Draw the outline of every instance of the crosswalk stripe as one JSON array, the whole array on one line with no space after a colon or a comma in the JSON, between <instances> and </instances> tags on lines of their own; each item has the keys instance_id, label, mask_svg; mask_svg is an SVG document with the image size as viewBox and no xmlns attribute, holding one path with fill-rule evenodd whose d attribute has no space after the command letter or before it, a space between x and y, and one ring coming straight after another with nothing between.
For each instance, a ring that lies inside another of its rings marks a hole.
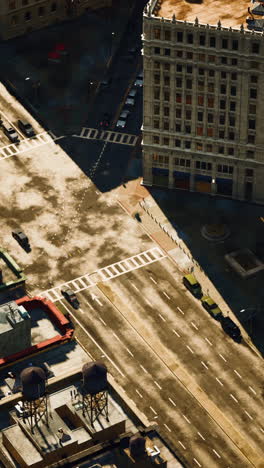
<instances>
[{"instance_id":1,"label":"crosswalk stripe","mask_svg":"<svg viewBox=\"0 0 264 468\"><path fill-rule=\"evenodd\" d=\"M57 137L50 132L51 136L48 132L44 132L39 134L34 138L28 139L23 139L18 146L13 144L8 145L0 148L0 160L11 157L11 156L18 155L25 152L37 147L50 143L54 143L54 141L58 139L63 138L63 136ZM54 138L51 137L54 136Z\"/></svg>"},{"instance_id":2,"label":"crosswalk stripe","mask_svg":"<svg viewBox=\"0 0 264 468\"><path fill-rule=\"evenodd\" d=\"M109 142L131 146L135 146L137 142L138 138L138 136L137 135L129 134L118 132L108 130L104 130L100 131L96 129L83 127L79 135L73 135L76 137L90 139L94 139L98 138L99 140L103 140Z\"/></svg>"}]
</instances>

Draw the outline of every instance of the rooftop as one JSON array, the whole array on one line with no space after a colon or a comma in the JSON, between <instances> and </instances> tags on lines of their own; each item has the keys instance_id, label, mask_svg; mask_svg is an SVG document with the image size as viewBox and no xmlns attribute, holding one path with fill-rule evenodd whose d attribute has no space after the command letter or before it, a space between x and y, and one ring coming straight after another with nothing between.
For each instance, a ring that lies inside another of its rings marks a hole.
<instances>
[{"instance_id":1,"label":"rooftop","mask_svg":"<svg viewBox=\"0 0 264 468\"><path fill-rule=\"evenodd\" d=\"M243 23L246 28L246 19L248 16L248 8L253 5L247 0L207 0L197 1L193 0L188 1L182 0L161 0L161 7L156 16L167 18L171 19L174 13L177 20L180 20L190 22L194 22L197 16L199 23L214 25L217 25L218 21L220 20L223 27L239 28Z\"/></svg>"}]
</instances>

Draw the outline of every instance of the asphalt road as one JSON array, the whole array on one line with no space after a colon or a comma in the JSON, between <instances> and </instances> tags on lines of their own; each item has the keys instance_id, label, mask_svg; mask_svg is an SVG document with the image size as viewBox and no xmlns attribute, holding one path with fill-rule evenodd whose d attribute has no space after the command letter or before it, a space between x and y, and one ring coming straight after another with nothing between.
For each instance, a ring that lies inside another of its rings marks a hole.
<instances>
[{"instance_id":1,"label":"asphalt road","mask_svg":"<svg viewBox=\"0 0 264 468\"><path fill-rule=\"evenodd\" d=\"M220 327L185 290L181 282L181 276L170 260L164 259L134 271L80 293L81 308L73 314L82 326L76 325L76 334L95 359L103 359L112 373L138 407L151 420L155 420L189 465L231 467L262 466L256 464L257 456L261 460L264 430L260 409L263 403L263 372L260 376L260 359L244 344L237 344L224 334ZM70 307L65 301L61 301L68 311Z\"/></svg>"}]
</instances>

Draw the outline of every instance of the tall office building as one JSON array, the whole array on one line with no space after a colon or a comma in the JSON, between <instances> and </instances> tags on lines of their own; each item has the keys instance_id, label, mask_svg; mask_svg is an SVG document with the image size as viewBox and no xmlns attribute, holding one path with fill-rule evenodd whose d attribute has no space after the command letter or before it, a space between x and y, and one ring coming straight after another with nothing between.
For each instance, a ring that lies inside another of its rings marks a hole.
<instances>
[{"instance_id":1,"label":"tall office building","mask_svg":"<svg viewBox=\"0 0 264 468\"><path fill-rule=\"evenodd\" d=\"M218 194L241 200L249 200L264 204L264 89L262 80L264 69L264 32L263 24L264 4L236 0L232 2L207 0L201 2L180 0L151 0L144 9L143 24L144 100L143 125L143 183L148 186L152 185ZM247 19L249 6L253 14Z\"/></svg>"},{"instance_id":2,"label":"tall office building","mask_svg":"<svg viewBox=\"0 0 264 468\"><path fill-rule=\"evenodd\" d=\"M0 0L0 40L7 40L44 27L64 21L76 18L86 11L96 10L105 7L110 7L112 4L112 0Z\"/></svg>"}]
</instances>

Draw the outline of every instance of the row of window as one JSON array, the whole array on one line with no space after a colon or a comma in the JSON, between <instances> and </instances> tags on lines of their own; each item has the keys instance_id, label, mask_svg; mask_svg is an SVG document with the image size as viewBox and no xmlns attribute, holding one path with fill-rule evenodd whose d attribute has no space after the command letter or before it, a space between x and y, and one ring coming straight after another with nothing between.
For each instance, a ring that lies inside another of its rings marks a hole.
<instances>
[{"instance_id":1,"label":"row of window","mask_svg":"<svg viewBox=\"0 0 264 468\"><path fill-rule=\"evenodd\" d=\"M229 96L236 97L237 92L236 87L231 87L230 92L228 91L225 85L220 85L220 94ZM161 87L154 87L154 100L161 100ZM206 101L205 96L202 94L197 96L197 106L204 106ZM249 88L249 99L257 100L257 89L253 88ZM207 96L207 107L213 108L215 101L214 96ZM170 90L163 89L163 100L169 102L170 100ZM192 94L185 94L185 103L192 105ZM183 98L181 93L177 92L176 95L176 103L183 103ZM226 108L226 100L224 100L221 108L224 109Z\"/></svg>"},{"instance_id":2,"label":"row of window","mask_svg":"<svg viewBox=\"0 0 264 468\"><path fill-rule=\"evenodd\" d=\"M175 36L174 34L174 40L178 43L186 43L191 45L193 44L198 45L202 47L219 48L226 50L239 51L239 42L237 39L233 39L225 37L219 39L218 44L216 38L216 37L211 35L207 36L203 33L200 33L197 38L192 32L185 31L177 31ZM153 30L153 38L158 40L172 41L172 34L170 30L164 30L163 35L162 34L161 28L155 27ZM260 42L255 41L250 44L251 48L251 53L255 54L259 54L260 50Z\"/></svg>"},{"instance_id":3,"label":"row of window","mask_svg":"<svg viewBox=\"0 0 264 468\"><path fill-rule=\"evenodd\" d=\"M184 59L189 60L193 62L195 58L203 62L207 61L207 54L194 54L193 52L178 50L174 50L174 56L178 59ZM236 66L240 66L240 63L237 58L233 58L221 57L220 63L224 65ZM158 55L163 56L172 57L171 53L171 49L163 49L156 47L152 50L157 57ZM249 70L258 70L260 65L259 62L253 61L249 61ZM154 62L154 68L159 68L161 63L156 60ZM170 64L164 63L164 68L166 65L166 70L170 70ZM211 63L214 63L214 59L210 56ZM159 67L158 66L159 63Z\"/></svg>"},{"instance_id":4,"label":"row of window","mask_svg":"<svg viewBox=\"0 0 264 468\"><path fill-rule=\"evenodd\" d=\"M32 18L32 12L30 11L26 11L23 15L19 16L20 15L12 15L10 19L10 21L11 25L15 25L19 23L21 21L30 21ZM38 16L42 17L43 16L50 13L50 12L53 13L57 11L57 6L56 2L53 2L50 7L50 9L46 8L42 6L38 7L37 12Z\"/></svg>"},{"instance_id":5,"label":"row of window","mask_svg":"<svg viewBox=\"0 0 264 468\"><path fill-rule=\"evenodd\" d=\"M221 71L206 68L201 74L204 75L208 74L208 76L214 78L217 72L220 72L220 78L223 80L227 79L230 77L232 81L236 81L238 77L237 72ZM153 67L155 71L155 75L159 75L156 70L159 70L159 74L161 72L171 72L173 69L173 65L169 63L163 63L156 61L153 62ZM192 65L180 63L177 63L175 70L177 74L180 73L193 74L194 67ZM252 83L257 84L258 82L258 75L250 75L248 80Z\"/></svg>"},{"instance_id":6,"label":"row of window","mask_svg":"<svg viewBox=\"0 0 264 468\"><path fill-rule=\"evenodd\" d=\"M205 120L210 124L216 123L215 116L212 112L206 112L202 110L198 110L197 115L197 120L201 122ZM220 100L220 104L219 107L221 111L230 109L228 110L232 113L236 111L236 101L230 101L229 104L228 109L226 109L226 101ZM184 112L181 107L176 107L175 114L176 119L184 118ZM169 106L163 106L163 117L170 117L172 110ZM248 109L248 114L252 116L256 114L256 104L249 104ZM192 109L187 108L185 112L185 119L189 120L194 116ZM154 115L160 115L161 107L159 104L154 104L153 111ZM227 120L227 114L221 112L219 119L219 123L222 124L223 120ZM235 122L235 116L232 114L228 114L229 121L231 125L235 125L230 122Z\"/></svg>"},{"instance_id":7,"label":"row of window","mask_svg":"<svg viewBox=\"0 0 264 468\"><path fill-rule=\"evenodd\" d=\"M212 170L212 163L198 160L199 161L195 161L195 168L199 170L211 172ZM169 157L167 156L160 155L156 154L152 154L152 161L161 165L164 165L168 166L169 162ZM174 158L174 166L179 166L183 168L190 168L191 164L191 163L190 159L178 158ZM218 164L216 167L216 171L220 173L233 174L233 166L225 165ZM246 169L245 175L252 177L253 175L253 170L251 169Z\"/></svg>"}]
</instances>

